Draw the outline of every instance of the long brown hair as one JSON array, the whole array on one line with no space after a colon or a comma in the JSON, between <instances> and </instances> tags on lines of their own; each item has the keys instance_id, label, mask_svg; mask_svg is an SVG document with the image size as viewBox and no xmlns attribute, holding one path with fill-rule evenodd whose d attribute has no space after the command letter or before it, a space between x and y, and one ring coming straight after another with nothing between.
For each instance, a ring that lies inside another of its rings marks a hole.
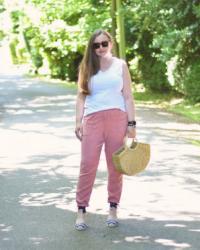
<instances>
[{"instance_id":1,"label":"long brown hair","mask_svg":"<svg viewBox=\"0 0 200 250\"><path fill-rule=\"evenodd\" d=\"M113 40L111 35L106 31L102 30L96 30L91 36L88 42L88 44L85 51L84 56L79 67L79 79L78 83L80 92L86 95L90 95L89 84L90 77L97 73L100 68L100 64L99 59L95 52L93 48L93 44L96 37L102 34L107 36L110 42L111 41Z\"/></svg>"}]
</instances>

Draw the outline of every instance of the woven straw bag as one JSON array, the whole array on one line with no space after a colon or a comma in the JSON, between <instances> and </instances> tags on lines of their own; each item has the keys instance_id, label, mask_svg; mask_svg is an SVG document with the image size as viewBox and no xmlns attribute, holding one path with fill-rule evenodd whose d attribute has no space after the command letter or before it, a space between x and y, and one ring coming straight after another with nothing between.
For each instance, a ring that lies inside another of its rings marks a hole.
<instances>
[{"instance_id":1,"label":"woven straw bag","mask_svg":"<svg viewBox=\"0 0 200 250\"><path fill-rule=\"evenodd\" d=\"M112 157L114 165L117 171L127 175L134 175L144 170L147 166L149 162L150 158L150 145L146 143L141 143L134 140L132 142L129 148L128 144L127 146L127 142L125 139L125 142L123 146L119 148L116 152L113 153Z\"/></svg>"}]
</instances>

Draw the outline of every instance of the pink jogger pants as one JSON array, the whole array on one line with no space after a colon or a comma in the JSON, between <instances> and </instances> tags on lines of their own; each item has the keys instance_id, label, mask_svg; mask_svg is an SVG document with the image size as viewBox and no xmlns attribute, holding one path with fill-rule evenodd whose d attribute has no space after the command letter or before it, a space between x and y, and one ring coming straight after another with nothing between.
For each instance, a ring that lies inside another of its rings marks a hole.
<instances>
[{"instance_id":1,"label":"pink jogger pants","mask_svg":"<svg viewBox=\"0 0 200 250\"><path fill-rule=\"evenodd\" d=\"M121 174L115 170L112 160L112 153L118 149L123 143L124 136L126 135L127 125L127 113L122 111L118 109L108 109L110 110L101 111L85 116L83 122L83 135L81 145L81 159L79 179L77 184L76 201L78 206L88 206L92 190L93 185L95 180L96 173L99 162L100 155L103 143L105 147L105 153L108 171L108 202L112 202L119 203L121 195L122 189L122 174Z\"/></svg>"}]
</instances>

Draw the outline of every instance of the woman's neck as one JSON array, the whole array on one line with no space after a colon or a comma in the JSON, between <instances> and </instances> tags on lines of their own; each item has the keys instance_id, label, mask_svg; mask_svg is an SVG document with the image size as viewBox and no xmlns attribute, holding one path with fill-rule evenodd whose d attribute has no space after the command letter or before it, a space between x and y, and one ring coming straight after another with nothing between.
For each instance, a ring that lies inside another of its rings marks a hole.
<instances>
[{"instance_id":1,"label":"woman's neck","mask_svg":"<svg viewBox=\"0 0 200 250\"><path fill-rule=\"evenodd\" d=\"M100 59L100 69L101 71L105 71L109 69L113 62L113 58L111 53L109 56L103 57Z\"/></svg>"}]
</instances>

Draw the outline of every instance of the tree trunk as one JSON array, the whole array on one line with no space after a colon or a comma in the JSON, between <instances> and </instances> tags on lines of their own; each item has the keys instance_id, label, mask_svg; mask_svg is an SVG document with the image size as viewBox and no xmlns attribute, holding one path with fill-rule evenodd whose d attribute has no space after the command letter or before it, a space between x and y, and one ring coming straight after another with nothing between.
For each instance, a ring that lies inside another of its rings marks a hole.
<instances>
[{"instance_id":1,"label":"tree trunk","mask_svg":"<svg viewBox=\"0 0 200 250\"><path fill-rule=\"evenodd\" d=\"M117 34L116 30L117 32L116 16L116 0L111 0L111 6L110 15L111 13L112 22L111 33L114 40L113 49L113 51L114 55L119 56L119 53L117 41L116 40Z\"/></svg>"},{"instance_id":2,"label":"tree trunk","mask_svg":"<svg viewBox=\"0 0 200 250\"><path fill-rule=\"evenodd\" d=\"M124 22L124 16L122 7L121 2L121 0L116 0L117 19L117 25L118 33L119 39L118 37L119 50L119 54L120 58L126 59L125 50L125 39Z\"/></svg>"}]
</instances>

